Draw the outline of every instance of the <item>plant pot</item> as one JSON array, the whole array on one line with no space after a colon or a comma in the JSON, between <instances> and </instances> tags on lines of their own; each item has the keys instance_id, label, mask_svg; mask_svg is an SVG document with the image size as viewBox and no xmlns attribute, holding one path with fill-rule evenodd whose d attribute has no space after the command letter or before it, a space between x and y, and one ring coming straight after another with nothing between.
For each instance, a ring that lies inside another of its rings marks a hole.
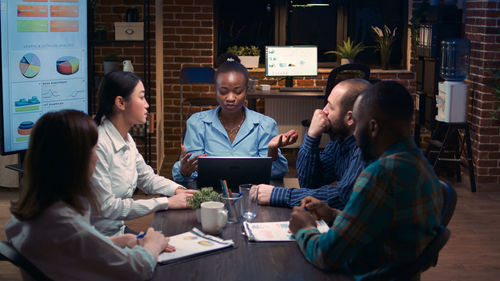
<instances>
[{"instance_id":1,"label":"plant pot","mask_svg":"<svg viewBox=\"0 0 500 281\"><path fill-rule=\"evenodd\" d=\"M239 56L240 60L241 60L241 64L247 68L257 68L259 63L259 60L260 56Z\"/></svg>"},{"instance_id":2,"label":"plant pot","mask_svg":"<svg viewBox=\"0 0 500 281\"><path fill-rule=\"evenodd\" d=\"M355 62L354 61L353 59L345 58L341 58L341 65L347 64L351 64Z\"/></svg>"},{"instance_id":3,"label":"plant pot","mask_svg":"<svg viewBox=\"0 0 500 281\"><path fill-rule=\"evenodd\" d=\"M104 75L105 75L110 72L118 70L118 62L114 61L104 61L103 63L103 67Z\"/></svg>"}]
</instances>

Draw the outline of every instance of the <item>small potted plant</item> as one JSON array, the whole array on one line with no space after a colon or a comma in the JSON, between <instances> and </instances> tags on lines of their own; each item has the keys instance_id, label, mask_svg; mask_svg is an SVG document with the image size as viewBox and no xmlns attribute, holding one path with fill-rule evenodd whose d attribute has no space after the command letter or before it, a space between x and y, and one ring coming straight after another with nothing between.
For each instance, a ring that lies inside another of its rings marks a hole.
<instances>
[{"instance_id":1,"label":"small potted plant","mask_svg":"<svg viewBox=\"0 0 500 281\"><path fill-rule=\"evenodd\" d=\"M118 70L118 66L119 60L118 56L114 54L111 54L104 57L103 65L103 69L104 75L105 75L110 72Z\"/></svg>"},{"instance_id":2,"label":"small potted plant","mask_svg":"<svg viewBox=\"0 0 500 281\"><path fill-rule=\"evenodd\" d=\"M204 187L200 189L200 192L193 194L193 196L187 199L188 206L192 209L196 211L196 215L198 222L201 222L201 212L200 214L201 203L211 201L216 201L225 203L219 198L219 197L217 192L213 191L213 187Z\"/></svg>"},{"instance_id":3,"label":"small potted plant","mask_svg":"<svg viewBox=\"0 0 500 281\"><path fill-rule=\"evenodd\" d=\"M377 43L377 50L380 54L381 64L382 69L388 69L392 49L392 45L395 39L397 27L392 30L385 24L383 30L378 27L371 26L375 36L375 40Z\"/></svg>"},{"instance_id":4,"label":"small potted plant","mask_svg":"<svg viewBox=\"0 0 500 281\"><path fill-rule=\"evenodd\" d=\"M346 64L353 63L355 58L359 53L367 48L368 47L364 46L362 42L358 43L359 44L354 45L354 41L351 41L349 36L347 39L343 41L343 45L337 45L337 50L333 51L328 51L323 54L335 54L339 57L341 58L341 65Z\"/></svg>"},{"instance_id":5,"label":"small potted plant","mask_svg":"<svg viewBox=\"0 0 500 281\"><path fill-rule=\"evenodd\" d=\"M232 46L228 48L227 52L232 53L236 55L240 58L241 62L241 64L245 66L247 68L257 68L258 66L260 55L260 49L256 46L251 45L253 46Z\"/></svg>"}]
</instances>

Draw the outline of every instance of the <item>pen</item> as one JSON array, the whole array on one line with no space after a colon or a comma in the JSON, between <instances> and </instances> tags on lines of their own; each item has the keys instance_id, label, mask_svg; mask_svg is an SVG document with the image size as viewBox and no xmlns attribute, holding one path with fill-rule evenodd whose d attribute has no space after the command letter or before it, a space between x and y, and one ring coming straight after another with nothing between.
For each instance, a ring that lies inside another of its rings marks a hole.
<instances>
[{"instance_id":1,"label":"pen","mask_svg":"<svg viewBox=\"0 0 500 281\"><path fill-rule=\"evenodd\" d=\"M145 231L144 233L137 235L137 237L135 238L139 239L144 238L146 234Z\"/></svg>"}]
</instances>

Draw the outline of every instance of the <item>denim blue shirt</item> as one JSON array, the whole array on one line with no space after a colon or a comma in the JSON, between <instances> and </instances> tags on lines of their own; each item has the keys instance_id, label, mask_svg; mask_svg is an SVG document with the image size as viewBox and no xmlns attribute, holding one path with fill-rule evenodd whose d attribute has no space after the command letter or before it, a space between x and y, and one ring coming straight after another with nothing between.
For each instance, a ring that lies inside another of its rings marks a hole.
<instances>
[{"instance_id":1,"label":"denim blue shirt","mask_svg":"<svg viewBox=\"0 0 500 281\"><path fill-rule=\"evenodd\" d=\"M245 113L245 119L232 144L230 141L226 131L218 118L218 114L220 107L217 108L193 114L187 121L186 126L186 133L184 141L184 145L186 148L186 153L192 153L193 157L200 154L207 154L207 156L229 156L252 157L264 157L268 156L268 144L271 139L278 134L278 129L276 121L269 117L244 107ZM271 179L281 179L288 171L288 162L279 150L279 156L277 160L272 163ZM196 170L190 177L184 177L180 172L180 160L174 164L172 171L173 179L177 182L183 183L190 182L196 179L198 174Z\"/></svg>"},{"instance_id":2,"label":"denim blue shirt","mask_svg":"<svg viewBox=\"0 0 500 281\"><path fill-rule=\"evenodd\" d=\"M350 197L356 179L361 172L368 164L361 159L361 151L357 146L353 134L341 141L330 141L322 152L319 147L320 139L315 139L310 137L306 134L298 155L297 164L297 172L300 185L299 189L291 188L275 187L272 192L270 200L270 206L291 207L300 205L301 200L307 196L312 196L328 204L332 207L339 209L343 209Z\"/></svg>"}]
</instances>

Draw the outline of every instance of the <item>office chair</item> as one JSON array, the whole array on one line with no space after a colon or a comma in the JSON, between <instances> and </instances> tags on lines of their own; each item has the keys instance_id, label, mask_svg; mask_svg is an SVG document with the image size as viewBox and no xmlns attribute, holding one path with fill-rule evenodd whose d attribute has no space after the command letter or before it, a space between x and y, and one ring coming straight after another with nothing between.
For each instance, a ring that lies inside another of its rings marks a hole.
<instances>
[{"instance_id":1,"label":"office chair","mask_svg":"<svg viewBox=\"0 0 500 281\"><path fill-rule=\"evenodd\" d=\"M417 259L412 263L400 266L393 271L390 275L392 281L407 280L420 280L420 273L428 269L432 266L436 266L438 258L439 252L448 241L451 234L449 230L446 227L450 221L456 207L457 197L456 191L447 183L440 180L440 184L443 195L443 207L441 213L441 225L438 233L428 245Z\"/></svg>"},{"instance_id":2,"label":"office chair","mask_svg":"<svg viewBox=\"0 0 500 281\"><path fill-rule=\"evenodd\" d=\"M445 226L446 227L451 219L455 209L457 201L457 196L456 192L449 184L445 182L440 180L440 184L442 189L443 195L443 207L442 212L441 225Z\"/></svg>"},{"instance_id":3,"label":"office chair","mask_svg":"<svg viewBox=\"0 0 500 281\"><path fill-rule=\"evenodd\" d=\"M36 280L51 280L47 277L29 261L25 258L14 248L10 242L2 241L0 243L0 260L4 261L8 261L17 266L21 271L22 275L28 275L31 279Z\"/></svg>"},{"instance_id":4,"label":"office chair","mask_svg":"<svg viewBox=\"0 0 500 281\"><path fill-rule=\"evenodd\" d=\"M180 127L181 133L180 140L182 144L183 138L183 130L184 126L183 124L184 114L183 109L185 101L190 104L189 110L191 110L191 106L196 105L194 106L216 105L216 100L200 97L192 98L184 100L183 93L183 84L199 83L203 83L214 84L214 70L210 67L185 67L181 69L180 78L180 105L181 109L180 116Z\"/></svg>"},{"instance_id":5,"label":"office chair","mask_svg":"<svg viewBox=\"0 0 500 281\"><path fill-rule=\"evenodd\" d=\"M354 64L346 64L335 67L330 73L328 77L327 82L325 89L325 103L333 88L341 81L353 78L361 78L369 81L370 77L370 68L365 65L361 64L357 64L353 63Z\"/></svg>"},{"instance_id":6,"label":"office chair","mask_svg":"<svg viewBox=\"0 0 500 281\"><path fill-rule=\"evenodd\" d=\"M431 241L416 260L413 262L408 264L402 265L392 270L388 275L391 277L386 280L395 281L410 281L420 280L420 274L428 269L437 265L438 258L440 250L442 249L449 239L451 234L449 230L445 226L441 225L438 233Z\"/></svg>"},{"instance_id":7,"label":"office chair","mask_svg":"<svg viewBox=\"0 0 500 281\"><path fill-rule=\"evenodd\" d=\"M332 69L328 77L327 82L325 89L324 95L325 105L327 102L328 96L329 96L333 88L341 81L353 78L361 78L370 81L370 68L362 64L345 64L336 67ZM304 127L309 127L311 120L307 119L301 122Z\"/></svg>"}]
</instances>

